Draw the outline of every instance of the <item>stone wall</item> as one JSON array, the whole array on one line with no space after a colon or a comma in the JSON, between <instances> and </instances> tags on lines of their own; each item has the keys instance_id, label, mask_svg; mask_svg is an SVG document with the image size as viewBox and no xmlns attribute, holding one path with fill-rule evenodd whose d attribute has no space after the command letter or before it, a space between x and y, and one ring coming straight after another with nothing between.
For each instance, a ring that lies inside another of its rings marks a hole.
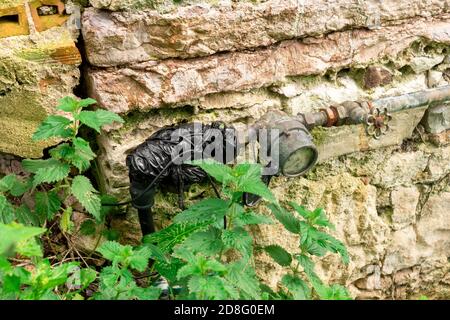
<instances>
[{"instance_id":1,"label":"stone wall","mask_svg":"<svg viewBox=\"0 0 450 320\"><path fill-rule=\"evenodd\" d=\"M0 151L14 154L24 157L41 157L43 148L50 143L32 141L31 136L41 121L45 118L47 113L53 113L59 99L68 95L73 95L73 91L80 78L80 71L78 67L81 63L81 57L75 43L79 33L76 27L75 19L77 15L63 14L64 4L57 0L43 0L44 3L62 6L61 13L42 17L37 14L37 8L41 7L41 1L34 1L30 4L23 0L0 0ZM17 29L21 25L16 21L1 18L8 17L14 17L15 13L19 15L19 22L23 20L21 32L17 36ZM65 7L67 13L78 11L75 6L69 4Z\"/></svg>"},{"instance_id":2,"label":"stone wall","mask_svg":"<svg viewBox=\"0 0 450 320\"><path fill-rule=\"evenodd\" d=\"M83 36L90 68L87 73L88 92L105 108L126 116L126 122L121 128L113 128L98 138L102 184L106 190L124 199L128 198L125 155L158 128L184 120L210 121L220 119L239 126L254 122L269 110L278 109L293 114L315 110L348 100L370 99L416 91L448 84L450 61L450 18L448 1L272 1L254 3L221 1L215 4L201 3L177 7L120 11L115 1L106 7L114 11L97 10L106 6L99 0L83 13ZM450 163L448 105L442 105L424 115L426 108L394 114L391 133L378 140L367 137L363 125L315 129L313 133L320 152L320 164L306 177L292 179L276 178L270 185L281 201L296 200L311 208L324 207L337 227L336 234L348 244L352 261L347 268L330 255L320 265L324 277L347 284L356 298L396 298L417 297L420 293L435 297L448 297L450 281L448 258L450 254L450 190L448 186ZM260 227L253 230L260 244L277 243L294 250L297 241L278 225ZM156 206L157 222L166 226L176 208L173 195L159 194ZM263 254L258 256L259 273L274 287L282 271ZM139 233L135 215L131 209L127 216L115 221L115 226L123 231L124 240L133 241L133 232ZM188 203L203 191L204 186L193 186L187 195Z\"/></svg>"},{"instance_id":3,"label":"stone wall","mask_svg":"<svg viewBox=\"0 0 450 320\"><path fill-rule=\"evenodd\" d=\"M156 130L166 125L193 120L208 122L219 119L240 128L253 123L270 110L282 110L290 114L316 110L346 101L369 100L442 86L450 84L450 0L377 1L336 0L182 1L180 5L168 0L92 0L82 14L82 44L87 63L83 71L87 94L99 101L99 106L123 115L126 123L110 127L97 137L99 152L98 181L102 189L124 200L128 199L128 182L125 156ZM320 152L319 163L307 176L289 179L282 177L274 178L270 186L281 201L294 200L310 208L323 207L336 227L335 235L347 244L352 262L345 267L331 254L321 261L319 268L325 278L347 285L355 298L413 298L424 294L433 298L450 298L450 186L450 106L443 104L393 114L390 132L377 141L367 135L363 125L313 129L312 134ZM294 251L297 241L278 225L252 228L259 244L280 244ZM120 231L122 242L135 242L141 239L136 212L129 207L127 214L113 219L112 226ZM177 211L176 196L162 192L157 195L155 210L158 225L166 226ZM48 85L51 98L69 93L77 80L78 70L72 65L64 72L56 72L59 88ZM263 252L257 255L258 272L269 285L275 286L282 272ZM185 194L188 205L209 192L207 186L195 185ZM2 97L3 74L0 72L0 107L8 105L1 100L13 96L13 90ZM32 93L39 94L36 85L45 75L30 83ZM13 37L2 40L14 44L29 38ZM16 150L0 146L2 151L24 155ZM21 83L14 86L23 91ZM57 28L46 31L58 33ZM37 69L30 74L40 74Z\"/></svg>"}]
</instances>

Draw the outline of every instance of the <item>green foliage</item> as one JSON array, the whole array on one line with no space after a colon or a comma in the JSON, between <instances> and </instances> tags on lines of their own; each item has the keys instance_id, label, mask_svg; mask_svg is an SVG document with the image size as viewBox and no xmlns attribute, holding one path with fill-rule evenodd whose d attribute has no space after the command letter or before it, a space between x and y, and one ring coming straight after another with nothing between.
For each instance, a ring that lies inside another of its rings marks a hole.
<instances>
[{"instance_id":1,"label":"green foliage","mask_svg":"<svg viewBox=\"0 0 450 320\"><path fill-rule=\"evenodd\" d=\"M108 241L102 244L97 250L106 259L112 262L111 266L103 268L100 274L99 281L100 285L99 289L94 298L101 300L122 300L126 299L151 300L159 299L160 294L160 289L153 286L145 288L139 287L136 283L130 270L131 269L143 272L147 268L150 257L154 256L159 257L155 252L147 247L133 248L129 245L125 246L116 242Z\"/></svg>"},{"instance_id":2,"label":"green foliage","mask_svg":"<svg viewBox=\"0 0 450 320\"><path fill-rule=\"evenodd\" d=\"M82 123L89 127L93 128L99 133L102 126L105 125L110 124L115 121L123 123L123 119L115 113L105 110L100 109L95 111L82 111L78 114L76 118Z\"/></svg>"},{"instance_id":3,"label":"green foliage","mask_svg":"<svg viewBox=\"0 0 450 320\"><path fill-rule=\"evenodd\" d=\"M51 138L68 138L74 134L73 129L69 126L72 124L71 120L63 116L51 115L46 118L38 128L36 132L35 132L33 136L33 140L43 140Z\"/></svg>"},{"instance_id":4,"label":"green foliage","mask_svg":"<svg viewBox=\"0 0 450 320\"><path fill-rule=\"evenodd\" d=\"M161 289L156 286L157 277L164 277L169 283L168 296L172 299L348 299L350 294L341 286L324 284L315 272L314 258L333 253L340 254L344 263L348 263L349 258L344 244L325 231L333 227L322 208L310 211L294 203L282 207L261 179L261 166L256 164L241 164L231 167L209 161L195 163L221 184L222 198L209 198L200 201L178 214L168 227L144 237L142 245L135 247L118 243L116 231L98 227L111 208L102 206L104 202L112 203L113 199L100 195L86 176L82 175L89 167L95 155L87 141L77 136L80 126L85 125L99 132L102 126L122 121L120 117L106 110L87 111L82 109L95 103L93 99L77 100L67 97L60 101L58 110L71 113L71 117L49 116L34 134L33 139L63 139L59 145L49 150L50 159L22 160L23 167L30 172L30 178L24 179L11 174L0 179L0 299L87 299L86 290L93 285L96 289L91 299L130 299L147 300L161 298ZM75 228L71 219L73 211L71 204L75 200L93 217L84 221L78 232L82 235L92 235L96 233L107 238L95 251L106 260L107 266L100 269L83 268L76 262L59 262L53 265L45 258L37 237L46 231L42 227L49 220L59 219L59 229L64 233L70 233ZM271 218L242 206L243 193L251 193L262 197L278 222L299 238L298 252L290 252L276 243L262 248L276 263L288 270L279 283L280 290L275 292L263 284L256 274L254 255L260 248L255 246L250 229L254 225L275 223ZM34 197L34 210L29 209L25 204L17 205L17 199L30 192ZM32 266L32 271L15 265L13 257L28 258ZM135 276L150 269L146 284L136 282Z\"/></svg>"},{"instance_id":5,"label":"green foliage","mask_svg":"<svg viewBox=\"0 0 450 320\"><path fill-rule=\"evenodd\" d=\"M86 209L90 213L98 220L101 220L100 212L101 208L101 201L99 196L96 191L87 177L79 175L73 178L71 189L72 193L76 198Z\"/></svg>"},{"instance_id":6,"label":"green foliage","mask_svg":"<svg viewBox=\"0 0 450 320\"><path fill-rule=\"evenodd\" d=\"M62 263L57 266L52 266L48 259L42 259L43 254L41 247L37 242L36 237L46 231L42 228L28 227L16 223L6 224L0 223L0 300L4 299L13 300L19 299L26 300L39 300L74 299L80 297L80 292L88 287L96 278L96 271L91 269L81 269L76 262ZM32 268L25 269L24 267L14 266L7 258L16 254L18 254L24 257L32 257Z\"/></svg>"},{"instance_id":7,"label":"green foliage","mask_svg":"<svg viewBox=\"0 0 450 320\"><path fill-rule=\"evenodd\" d=\"M289 267L290 266L292 261L292 257L290 253L288 253L285 249L280 246L276 245L269 245L271 246L267 246L264 248L266 252L270 255L272 259L280 265L285 267Z\"/></svg>"},{"instance_id":8,"label":"green foliage","mask_svg":"<svg viewBox=\"0 0 450 320\"><path fill-rule=\"evenodd\" d=\"M329 234L325 232L324 228L329 228L334 229L334 226L329 222L323 209L318 209L311 211L291 201L288 205L295 211L291 213L288 209L272 203L269 207L278 221L289 231L299 236L299 252L292 255L281 247L276 245L265 247L266 252L273 258L275 262L284 267L290 267L290 271L282 278L281 285L287 289L287 293L283 292L276 294L270 294L273 299L282 295L295 299L310 299L313 292L317 298L329 300L333 300L350 299L350 295L344 287L336 284L329 286L325 285L314 271L315 267L312 256L322 257L328 252L341 254L342 262L346 264L349 262L349 257L344 244ZM297 262L296 267L292 266L292 256Z\"/></svg>"},{"instance_id":9,"label":"green foliage","mask_svg":"<svg viewBox=\"0 0 450 320\"><path fill-rule=\"evenodd\" d=\"M51 191L47 192L36 192L35 197L35 210L38 216L42 218L43 220L48 219L52 219L57 211L60 209L61 203L60 199L55 191Z\"/></svg>"},{"instance_id":10,"label":"green foliage","mask_svg":"<svg viewBox=\"0 0 450 320\"><path fill-rule=\"evenodd\" d=\"M277 203L275 198L261 180L261 169L260 165L244 164L238 165L233 168L209 161L205 162L193 162L222 184L223 199L211 198L202 200L177 215L172 225L143 239L145 244L157 246L164 254L163 262L156 260L154 265L156 270L168 280L171 287L178 286L182 288L176 298L191 299L310 299L314 297L322 299L340 299L349 297L345 289L337 285L325 286L314 271L314 264L309 256L314 255L321 256L327 252L339 252L345 261L349 258L342 244L337 240L320 229L331 226L323 210L319 209L311 212L293 203L289 205L300 212L291 212ZM247 209L242 204L241 199L245 191L256 194L267 200L275 217L287 230L300 236L303 252L292 254L278 245L270 245L263 248L279 265L291 269L282 279L280 284L282 288L278 293L265 289L256 275L253 259L254 248L253 239L246 227L253 224L274 223L270 218ZM235 258L229 260L230 254ZM226 217L226 227L223 226Z\"/></svg>"},{"instance_id":11,"label":"green foliage","mask_svg":"<svg viewBox=\"0 0 450 320\"><path fill-rule=\"evenodd\" d=\"M96 157L88 142L77 135L81 126L85 124L99 132L102 126L115 122L124 122L119 116L106 110L87 111L83 109L97 102L92 99L77 100L70 97L61 99L56 109L70 113L70 117L51 115L44 120L33 135L33 140L54 139L63 140L60 144L49 150L50 158L46 159L23 159L22 164L23 168L32 174L26 181L14 175L9 175L0 179L0 222L7 223L15 221L28 225L44 225L47 220L51 220L60 215L63 219L60 224L61 230L69 233L72 229L71 216L72 210L68 201L70 196L74 196L85 209L89 213L99 222L103 221L107 210L102 208L100 196L91 183L82 173L89 169L91 161ZM27 192L34 193L35 204L33 211L24 204L16 206L11 203L11 199L23 196ZM52 185L49 190L48 184Z\"/></svg>"},{"instance_id":12,"label":"green foliage","mask_svg":"<svg viewBox=\"0 0 450 320\"><path fill-rule=\"evenodd\" d=\"M209 161L195 163L222 184L222 189L225 199L211 198L200 201L176 216L172 225L154 234L147 236L144 241L158 246L162 251L166 253L168 262L163 263L155 262L155 269L166 275L171 286L182 286L180 298L195 299L237 299L241 298L252 299L260 298L259 283L253 265L253 238L244 227L252 224L273 223L270 218L255 213L243 207L241 201L243 193L251 191L272 202L276 199L261 180L261 167L257 165L244 164L232 168ZM225 257L231 253L240 259L225 262ZM224 228L224 218L226 218L226 228ZM174 268L167 268L169 263Z\"/></svg>"}]
</instances>

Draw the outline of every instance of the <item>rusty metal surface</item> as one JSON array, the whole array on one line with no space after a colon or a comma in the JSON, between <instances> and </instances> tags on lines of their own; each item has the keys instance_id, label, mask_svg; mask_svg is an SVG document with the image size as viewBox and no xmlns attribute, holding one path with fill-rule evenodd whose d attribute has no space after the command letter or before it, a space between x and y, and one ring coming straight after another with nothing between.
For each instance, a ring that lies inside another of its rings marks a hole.
<instances>
[{"instance_id":1,"label":"rusty metal surface","mask_svg":"<svg viewBox=\"0 0 450 320\"><path fill-rule=\"evenodd\" d=\"M367 118L366 123L366 133L376 139L378 139L382 136L386 134L390 129L389 123L392 118L386 107L382 111L378 108L372 108Z\"/></svg>"}]
</instances>

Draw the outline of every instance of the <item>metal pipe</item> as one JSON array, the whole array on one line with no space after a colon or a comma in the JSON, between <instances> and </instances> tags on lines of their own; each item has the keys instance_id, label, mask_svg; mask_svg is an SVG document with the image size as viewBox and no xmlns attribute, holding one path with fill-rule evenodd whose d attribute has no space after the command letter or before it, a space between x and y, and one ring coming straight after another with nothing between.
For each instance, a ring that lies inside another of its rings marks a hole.
<instances>
[{"instance_id":1,"label":"metal pipe","mask_svg":"<svg viewBox=\"0 0 450 320\"><path fill-rule=\"evenodd\" d=\"M389 118L388 113L399 112L405 110L417 108L436 103L450 101L450 85L396 96L381 98L370 102L366 101L348 101L338 105L328 107L319 111L302 114L297 115L300 121L302 121L309 130L317 126L338 126L348 124L367 124L368 119L373 116L378 125L385 125Z\"/></svg>"},{"instance_id":2,"label":"metal pipe","mask_svg":"<svg viewBox=\"0 0 450 320\"><path fill-rule=\"evenodd\" d=\"M450 85L445 86L433 89L415 92L391 97L387 97L375 100L372 103L373 107L380 109L388 108L387 109L388 112L397 112L409 109L417 108L425 106L434 103L448 101L450 100Z\"/></svg>"}]
</instances>

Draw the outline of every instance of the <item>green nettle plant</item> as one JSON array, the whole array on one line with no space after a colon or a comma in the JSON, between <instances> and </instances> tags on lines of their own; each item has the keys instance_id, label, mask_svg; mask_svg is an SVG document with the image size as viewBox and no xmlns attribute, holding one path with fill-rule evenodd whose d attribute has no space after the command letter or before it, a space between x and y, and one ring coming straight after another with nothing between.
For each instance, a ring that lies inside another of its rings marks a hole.
<instances>
[{"instance_id":1,"label":"green nettle plant","mask_svg":"<svg viewBox=\"0 0 450 320\"><path fill-rule=\"evenodd\" d=\"M44 233L47 229L41 228L24 226L13 222L7 225L0 223L0 300L14 300L18 299L29 300L50 300L69 299L73 300L84 299L80 293L88 287L97 277L97 272L90 268L80 268L78 262L61 263L58 265L51 265L48 259L44 259L41 247L36 240L36 236ZM7 259L18 254L23 257L27 257L31 260L27 267L21 266L15 266Z\"/></svg>"},{"instance_id":2,"label":"green nettle plant","mask_svg":"<svg viewBox=\"0 0 450 320\"><path fill-rule=\"evenodd\" d=\"M290 268L290 272L283 276L281 283L287 291L281 289L277 294L266 287L270 297L277 298L310 299L314 293L319 299L334 300L343 300L350 299L350 296L345 288L337 284L330 286L325 285L314 271L315 265L311 258L314 256L320 257L324 256L327 252L338 253L340 254L344 263L348 265L349 259L347 251L343 243L320 229L330 228L334 229L334 227L328 220L323 209L317 209L313 211L309 211L303 207L293 202L289 202L289 206L294 210L294 213L273 204L269 206L278 221L290 232L299 236L299 251L292 255L279 245L271 245L264 248L267 253L281 266ZM305 281L309 281L309 285Z\"/></svg>"},{"instance_id":3,"label":"green nettle plant","mask_svg":"<svg viewBox=\"0 0 450 320\"><path fill-rule=\"evenodd\" d=\"M106 210L102 209L102 198L92 185L90 181L83 173L90 168L91 162L96 156L90 147L89 142L78 136L81 125L87 126L100 133L101 126L117 122L123 122L122 118L115 113L105 110L88 111L83 109L97 102L92 99L75 100L69 96L61 99L57 110L69 113L69 117L58 115L50 115L44 120L33 135L33 140L59 139L64 141L49 151L50 158L43 160L26 159L22 161L22 167L32 175L25 181L13 174L7 175L0 180L0 222L7 224L16 221L26 225L41 226L48 220L52 220L56 214L61 213L60 227L64 231L69 231L72 226L70 218L72 213L72 207L65 204L70 196L74 196L83 207L99 222L103 221ZM23 204L16 206L7 199L16 199L31 190L34 194L34 211Z\"/></svg>"},{"instance_id":4,"label":"green nettle plant","mask_svg":"<svg viewBox=\"0 0 450 320\"><path fill-rule=\"evenodd\" d=\"M298 213L295 215L279 205L271 192L261 181L261 167L256 164L239 164L233 168L213 162L197 162L197 164L222 185L223 199L213 198L202 200L176 216L172 225L160 231L145 237L144 243L158 249L167 257L163 260L156 260L154 268L167 279L173 292L173 288L178 287L178 298L199 299L310 299L314 297L322 299L350 299L346 289L338 285L328 286L323 283L314 271L314 263L310 256L322 256L329 252L341 254L344 263L348 263L348 255L344 245L323 230L332 227L321 208L311 212L293 202L289 204ZM279 265L290 268L290 272L282 278L280 292L273 292L258 279L255 270L253 237L245 228L250 225L274 223L270 218L243 207L241 199L244 192L259 195L269 202L269 207L278 221L289 231L300 236L299 253L291 254L278 245L271 245L263 248ZM298 263L292 267L294 258Z\"/></svg>"},{"instance_id":5,"label":"green nettle plant","mask_svg":"<svg viewBox=\"0 0 450 320\"><path fill-rule=\"evenodd\" d=\"M106 259L112 262L111 266L104 267L100 272L99 281L99 289L94 298L98 300L154 300L158 299L161 293L160 289L153 286L148 286L144 288L137 285L131 270L143 272L147 269L150 257L157 257L151 249L145 247L135 248L128 245L125 246L113 241L107 241L100 246L97 251Z\"/></svg>"},{"instance_id":6,"label":"green nettle plant","mask_svg":"<svg viewBox=\"0 0 450 320\"><path fill-rule=\"evenodd\" d=\"M58 110L69 113L70 117L52 115L46 118L32 137L36 140L55 139L63 140L57 146L50 149L48 160L22 160L23 167L32 174L26 180L13 174L0 178L0 299L158 299L162 296L172 299L350 299L347 290L341 286L324 284L315 271L314 261L328 253L339 253L344 263L348 263L348 254L343 244L325 231L333 227L322 208L310 211L292 202L287 205L281 205L261 179L261 166L257 164L241 164L231 167L211 161L194 162L222 185L220 198L205 198L178 214L171 225L155 233L145 236L141 245L134 247L113 241L107 241L99 245L95 252L105 260L105 267L89 267L81 255L79 257L86 267L82 269L79 262L60 260L45 258L39 239L44 233L56 232L41 227L47 225L47 221L58 221L62 233L70 232L74 225L71 219L75 198L94 219L81 227L95 233L97 224L103 225L107 211L101 200L111 203L111 197L101 196L84 174L90 167L91 161L96 157L88 142L78 135L80 127L84 125L100 132L101 126L124 121L116 114L104 110L88 111L84 109L96 102L92 99L77 100L67 97L60 101ZM243 206L242 197L245 192L262 197L278 222L299 238L298 252L291 252L276 244L258 248L248 228L253 225L272 224L274 220ZM256 274L254 254L263 251L287 271L275 292L264 284ZM20 199L26 193L34 195L34 205L31 209ZM163 293L157 284L166 279L169 289Z\"/></svg>"}]
</instances>

